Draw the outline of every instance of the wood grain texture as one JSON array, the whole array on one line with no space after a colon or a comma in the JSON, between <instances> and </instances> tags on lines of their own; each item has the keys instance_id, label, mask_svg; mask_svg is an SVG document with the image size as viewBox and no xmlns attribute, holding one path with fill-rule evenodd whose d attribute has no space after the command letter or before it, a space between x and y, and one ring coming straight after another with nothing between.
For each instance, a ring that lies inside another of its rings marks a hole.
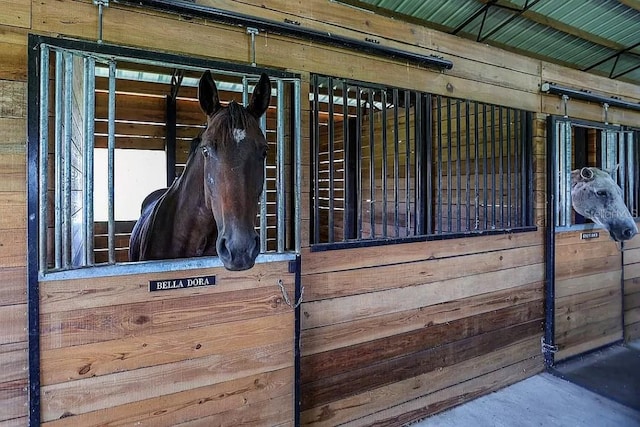
<instances>
[{"instance_id":1,"label":"wood grain texture","mask_svg":"<svg viewBox=\"0 0 640 427\"><path fill-rule=\"evenodd\" d=\"M31 0L0 0L0 10L2 10L2 14L0 14L0 25L17 26L15 27L29 28L31 23L30 19L31 17Z\"/></svg>"},{"instance_id":2,"label":"wood grain texture","mask_svg":"<svg viewBox=\"0 0 640 427\"><path fill-rule=\"evenodd\" d=\"M210 416L216 416L220 418L233 417L234 411L250 412L259 415L265 408L263 403L258 411L255 404L263 402L268 406L279 396L286 396L291 393L293 385L291 381L293 376L292 367L273 371L207 386L197 387L184 391L158 397L124 404L119 406L90 412L73 417L73 422L79 425L90 427L104 426L107 419L110 426L126 426L135 425L152 427L161 426L172 426ZM64 418L44 424L50 427L59 427L68 425L70 421ZM288 417L287 408L292 411L292 403L281 402L284 406L275 408L283 412L282 416Z\"/></svg>"},{"instance_id":3,"label":"wood grain texture","mask_svg":"<svg viewBox=\"0 0 640 427\"><path fill-rule=\"evenodd\" d=\"M539 337L533 336L516 342L490 353L466 360L457 364L440 368L424 374L371 390L304 411L301 415L302 425L332 426L356 419L366 414L373 414L391 407L432 396L460 383L468 380L469 372L473 372L475 377L479 377L519 362L524 359L538 355L540 348ZM538 369L543 368L540 360Z\"/></svg>"},{"instance_id":4,"label":"wood grain texture","mask_svg":"<svg viewBox=\"0 0 640 427\"><path fill-rule=\"evenodd\" d=\"M524 338L541 333L541 319L471 337L463 340L413 353L381 363L362 367L331 377L321 379L312 383L302 384L302 411L315 407L388 384L390 384L423 374L439 368L456 364L468 359L485 354Z\"/></svg>"}]
</instances>

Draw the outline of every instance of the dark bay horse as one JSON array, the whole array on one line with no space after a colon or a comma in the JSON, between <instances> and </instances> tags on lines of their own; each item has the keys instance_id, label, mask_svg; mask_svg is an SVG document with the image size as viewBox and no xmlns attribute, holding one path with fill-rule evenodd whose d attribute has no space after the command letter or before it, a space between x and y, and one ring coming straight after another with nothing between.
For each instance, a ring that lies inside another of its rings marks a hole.
<instances>
[{"instance_id":1,"label":"dark bay horse","mask_svg":"<svg viewBox=\"0 0 640 427\"><path fill-rule=\"evenodd\" d=\"M141 216L134 226L130 239L129 256L130 261L180 258L218 255L227 270L245 270L252 267L260 250L259 237L255 230L255 221L264 180L264 161L267 151L267 142L257 120L266 112L270 102L271 84L267 75L263 74L255 87L249 104L246 108L232 101L226 107L221 105L216 85L209 71L205 71L200 80L198 90L199 103L207 118L207 125L200 137L199 143L189 156L184 171L168 189L152 192L143 202Z\"/></svg>"}]
</instances>

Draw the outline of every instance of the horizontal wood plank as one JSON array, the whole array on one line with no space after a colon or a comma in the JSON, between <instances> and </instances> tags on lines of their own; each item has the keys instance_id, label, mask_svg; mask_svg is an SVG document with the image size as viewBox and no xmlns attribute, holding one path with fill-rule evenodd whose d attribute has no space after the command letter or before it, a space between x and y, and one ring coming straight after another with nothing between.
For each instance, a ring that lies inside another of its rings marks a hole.
<instances>
[{"instance_id":1,"label":"horizontal wood plank","mask_svg":"<svg viewBox=\"0 0 640 427\"><path fill-rule=\"evenodd\" d=\"M270 403L273 398L288 395L293 387L292 381L293 375L292 368L286 368L211 385L195 388L172 394L130 403L77 415L70 419L66 418L45 423L47 427L64 427L71 421L76 425L91 427L103 426L107 422L112 426L127 426L134 425L152 427L163 425L175 425L208 416L227 414L247 408L255 408L256 403L265 401Z\"/></svg>"},{"instance_id":2,"label":"horizontal wood plank","mask_svg":"<svg viewBox=\"0 0 640 427\"><path fill-rule=\"evenodd\" d=\"M221 359L225 358L228 354L249 348L255 348L267 345L274 341L281 341L292 337L293 314L283 314L233 322L229 322L202 327L182 328L176 331L153 334L141 334L115 341L111 341L46 350L41 354L41 385L46 385L109 374L117 372L131 371L139 368L177 362L184 360L215 355Z\"/></svg>"},{"instance_id":3,"label":"horizontal wood plank","mask_svg":"<svg viewBox=\"0 0 640 427\"><path fill-rule=\"evenodd\" d=\"M302 303L302 328L306 329L355 320L417 308L468 297L482 293L493 292L541 281L544 275L544 269L542 264L535 264L526 266L476 275L468 278L461 278L402 288L397 288L384 291L306 303Z\"/></svg>"},{"instance_id":4,"label":"horizontal wood plank","mask_svg":"<svg viewBox=\"0 0 640 427\"><path fill-rule=\"evenodd\" d=\"M179 298L133 303L123 303L117 306L101 307L43 314L41 318L41 346L42 350L121 339L136 336L183 330L217 324L292 312L292 308L284 302L280 288L275 286L222 293L201 293ZM284 285L289 295L293 295L293 283Z\"/></svg>"},{"instance_id":5,"label":"horizontal wood plank","mask_svg":"<svg viewBox=\"0 0 640 427\"><path fill-rule=\"evenodd\" d=\"M532 336L491 352L450 366L446 366L421 375L371 390L323 405L312 408L302 412L301 417L303 425L324 426L333 426L357 419L365 415L377 413L399 404L425 398L455 385L492 372L539 354L540 346L539 336ZM538 369L542 369L542 362L538 360Z\"/></svg>"}]
</instances>

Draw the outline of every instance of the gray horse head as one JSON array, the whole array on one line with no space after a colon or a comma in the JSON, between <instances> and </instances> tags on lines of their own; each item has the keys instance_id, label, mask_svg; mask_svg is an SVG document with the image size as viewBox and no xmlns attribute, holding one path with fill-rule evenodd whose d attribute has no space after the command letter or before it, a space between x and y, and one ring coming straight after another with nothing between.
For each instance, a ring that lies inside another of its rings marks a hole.
<instances>
[{"instance_id":1,"label":"gray horse head","mask_svg":"<svg viewBox=\"0 0 640 427\"><path fill-rule=\"evenodd\" d=\"M624 202L622 189L615 183L609 173L593 167L585 167L571 171L571 189L572 205L575 211L581 215L604 227L615 241L622 241L632 239L638 232L638 228L632 216Z\"/></svg>"}]
</instances>

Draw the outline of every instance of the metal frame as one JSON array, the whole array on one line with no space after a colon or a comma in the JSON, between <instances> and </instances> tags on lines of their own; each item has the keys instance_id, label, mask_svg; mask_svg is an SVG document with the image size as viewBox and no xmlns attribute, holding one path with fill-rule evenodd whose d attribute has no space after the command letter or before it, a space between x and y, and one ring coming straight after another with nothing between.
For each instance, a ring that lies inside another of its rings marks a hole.
<instances>
[{"instance_id":1,"label":"metal frame","mask_svg":"<svg viewBox=\"0 0 640 427\"><path fill-rule=\"evenodd\" d=\"M400 102L399 89L313 74L311 79L313 196L311 201L313 250L481 235L533 229L532 194L531 113L510 108L413 91L404 90L404 106ZM337 209L334 201L339 199L340 191L352 191L353 183L345 183L350 179L356 181L359 194L368 186L367 193L345 198L345 205ZM399 157L401 147L405 149L406 170L404 194L399 193ZM476 132L467 132L465 138L455 137L448 130L457 130L460 136L463 123L470 128L472 114ZM342 117L337 120L356 120L356 126L344 124L339 129L334 122L336 113ZM333 177L337 170L344 170L345 185L341 186ZM399 203L406 200L405 220L400 224ZM362 158L366 165L349 161L348 157ZM400 129L399 120L403 113L406 125L404 131ZM346 231L342 236L333 234L334 229L341 227ZM333 155L343 149L345 154L344 160ZM320 120L320 110L328 116L325 122ZM475 190L471 183L471 172L475 172ZM336 99L344 108L335 112ZM340 209L345 212L341 223L337 213ZM404 147L400 146L401 133L405 135ZM472 166L471 145L476 156ZM356 127L355 136L347 131ZM466 161L461 147L465 143ZM345 87L353 87L354 91L348 92ZM415 154L408 154L415 145ZM336 131L342 129L342 138ZM505 188L510 189L503 198Z\"/></svg>"},{"instance_id":2,"label":"metal frame","mask_svg":"<svg viewBox=\"0 0 640 427\"><path fill-rule=\"evenodd\" d=\"M55 210L53 214L55 247L53 271L47 267L48 250L46 232L38 233L40 276L55 279L60 276L58 272L93 265L93 211L85 207L92 206L93 146L93 117L96 62L103 62L109 67L108 116L108 180L109 184L108 217L108 265L116 264L114 198L115 104L116 61L147 63L172 67L201 70L215 68L224 73L234 74L245 73L253 75L263 70L252 67L245 67L193 59L174 55L157 55L146 51L82 42L75 42L31 35L30 44L39 52L38 68L32 81L38 81L38 77L49 79L49 52L55 52L55 122L49 122L48 113L49 85L38 85L40 103L38 109L39 171L32 176L38 176L38 187L45 190L48 186L47 163L47 153L49 149L48 129L54 125L55 145ZM300 205L300 174L292 174L293 195L291 206L286 201L285 163L286 145L284 125L286 112L285 101L291 102L292 147L294 159L299 163L301 138L299 120L301 116L299 78L293 74L268 71L275 83L277 92L278 122L276 131L277 145L277 196L276 207L277 253L292 250L299 253L300 245L299 209ZM84 137L83 173L86 177L82 191L84 202L82 235L87 249L81 254L81 264L73 263L72 257L70 217L71 219L71 177L73 172L71 165L71 106L74 58L83 58L84 110L86 119L83 125ZM40 191L38 198L37 216L40 230L46 230L48 225L48 191ZM260 215L261 233L266 237L267 213L263 208ZM291 211L292 227L287 231L287 211ZM285 95L285 84L291 86L290 95ZM262 126L266 133L266 121L263 117ZM291 233L288 246L286 235ZM260 255L258 263L264 258ZM99 271L90 273L100 275Z\"/></svg>"},{"instance_id":3,"label":"metal frame","mask_svg":"<svg viewBox=\"0 0 640 427\"><path fill-rule=\"evenodd\" d=\"M640 103L634 103L617 98L612 97L608 97L594 93L588 90L584 90L561 86L550 82L546 82L542 84L540 91L547 93L559 95L565 95L571 98L576 99L604 104L610 106L633 110L640 111Z\"/></svg>"}]
</instances>

